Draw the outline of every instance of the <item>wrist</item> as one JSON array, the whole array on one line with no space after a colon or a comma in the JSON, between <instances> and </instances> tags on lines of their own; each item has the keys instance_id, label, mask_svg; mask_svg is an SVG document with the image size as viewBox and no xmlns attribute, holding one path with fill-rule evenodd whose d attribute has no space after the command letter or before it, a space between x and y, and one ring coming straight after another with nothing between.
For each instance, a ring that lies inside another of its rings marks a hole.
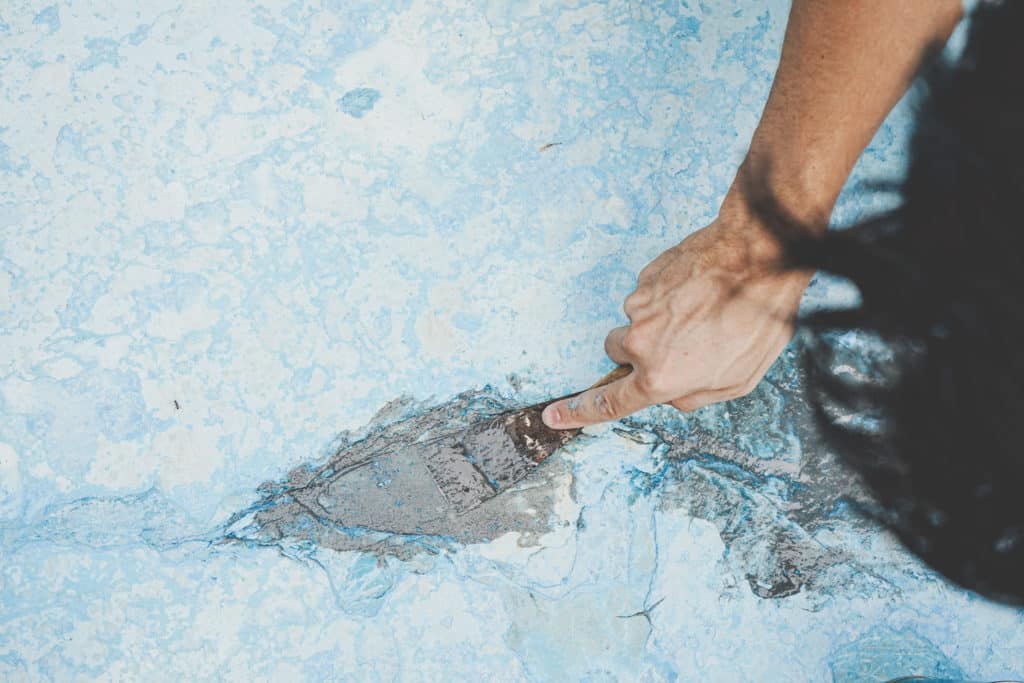
<instances>
[{"instance_id":1,"label":"wrist","mask_svg":"<svg viewBox=\"0 0 1024 683\"><path fill-rule=\"evenodd\" d=\"M750 220L763 224L777 234L783 229L790 234L813 236L821 235L826 231L836 200L845 180L845 174L833 173L808 159L801 164L787 164L781 159L774 161L750 153L742 164L723 203L723 211L743 213Z\"/></svg>"},{"instance_id":2,"label":"wrist","mask_svg":"<svg viewBox=\"0 0 1024 683\"><path fill-rule=\"evenodd\" d=\"M787 185L785 190L779 190L777 184L770 182L763 176L755 181L748 168L742 167L722 204L717 218L709 228L716 238L733 253L737 270L750 274L770 272L778 274L778 270L786 261L787 242L818 237L826 231L834 199L824 199L818 194L800 192L794 184ZM799 281L800 276L790 273Z\"/></svg>"}]
</instances>

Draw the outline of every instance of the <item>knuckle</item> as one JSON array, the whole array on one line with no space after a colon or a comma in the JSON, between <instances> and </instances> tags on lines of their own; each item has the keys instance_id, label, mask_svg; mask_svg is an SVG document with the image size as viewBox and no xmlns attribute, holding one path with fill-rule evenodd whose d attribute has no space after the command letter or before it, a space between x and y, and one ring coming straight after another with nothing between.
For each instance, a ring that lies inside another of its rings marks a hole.
<instances>
[{"instance_id":1,"label":"knuckle","mask_svg":"<svg viewBox=\"0 0 1024 683\"><path fill-rule=\"evenodd\" d=\"M638 373L635 381L636 387L643 395L648 396L656 393L656 392L660 387L660 383L656 375L649 372Z\"/></svg>"},{"instance_id":2,"label":"knuckle","mask_svg":"<svg viewBox=\"0 0 1024 683\"><path fill-rule=\"evenodd\" d=\"M617 404L617 400L607 392L602 391L597 393L594 398L594 406L596 414L599 418L606 420L612 420L618 418Z\"/></svg>"},{"instance_id":3,"label":"knuckle","mask_svg":"<svg viewBox=\"0 0 1024 683\"><path fill-rule=\"evenodd\" d=\"M606 339L604 343L604 348L607 355L611 356L616 349L613 338L610 334Z\"/></svg>"},{"instance_id":4,"label":"knuckle","mask_svg":"<svg viewBox=\"0 0 1024 683\"><path fill-rule=\"evenodd\" d=\"M642 353L642 349L644 345L642 337L636 330L635 328L631 328L623 337L621 344L624 351L631 355L636 356Z\"/></svg>"},{"instance_id":5,"label":"knuckle","mask_svg":"<svg viewBox=\"0 0 1024 683\"><path fill-rule=\"evenodd\" d=\"M571 417L577 417L580 415L581 401L579 397L572 397L567 400L564 405L565 410Z\"/></svg>"},{"instance_id":6,"label":"knuckle","mask_svg":"<svg viewBox=\"0 0 1024 683\"><path fill-rule=\"evenodd\" d=\"M638 375L636 379L636 386L639 392L646 397L662 400L673 395L671 386L672 382L671 376L662 369L652 368Z\"/></svg>"},{"instance_id":7,"label":"knuckle","mask_svg":"<svg viewBox=\"0 0 1024 683\"><path fill-rule=\"evenodd\" d=\"M629 318L643 313L643 309L651 303L652 298L652 294L648 287L641 285L625 298L623 304L623 310Z\"/></svg>"},{"instance_id":8,"label":"knuckle","mask_svg":"<svg viewBox=\"0 0 1024 683\"><path fill-rule=\"evenodd\" d=\"M637 293L635 291L624 299L623 308L624 313L628 316L636 312L638 305Z\"/></svg>"}]
</instances>

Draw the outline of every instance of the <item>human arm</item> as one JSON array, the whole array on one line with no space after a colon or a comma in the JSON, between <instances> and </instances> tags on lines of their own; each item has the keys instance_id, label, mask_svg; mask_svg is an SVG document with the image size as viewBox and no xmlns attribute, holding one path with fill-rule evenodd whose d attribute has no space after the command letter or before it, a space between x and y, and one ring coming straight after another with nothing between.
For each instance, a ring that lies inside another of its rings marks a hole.
<instances>
[{"instance_id":1,"label":"human arm","mask_svg":"<svg viewBox=\"0 0 1024 683\"><path fill-rule=\"evenodd\" d=\"M714 221L658 257L639 274L637 287L623 305L631 325L612 330L605 343L606 352L616 362L633 366L633 372L621 380L548 407L543 420L554 428L568 428L617 419L654 404L667 403L686 411L751 392L788 342L800 298L812 274L800 271L780 272L772 267L781 255L779 238L758 213L753 192L769 196L786 214L812 232L825 230L834 204L856 160L896 101L901 97L931 46L945 42L960 17L960 0L794 0L775 80L748 153Z\"/></svg>"}]
</instances>

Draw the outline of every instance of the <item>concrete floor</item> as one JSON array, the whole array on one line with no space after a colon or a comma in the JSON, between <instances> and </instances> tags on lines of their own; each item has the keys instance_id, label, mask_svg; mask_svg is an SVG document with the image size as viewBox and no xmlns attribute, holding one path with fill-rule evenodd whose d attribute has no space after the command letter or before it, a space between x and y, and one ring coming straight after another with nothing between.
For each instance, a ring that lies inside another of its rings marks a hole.
<instances>
[{"instance_id":1,"label":"concrete floor","mask_svg":"<svg viewBox=\"0 0 1024 683\"><path fill-rule=\"evenodd\" d=\"M55 5L15 0L0 5L0 675L3 680L299 680L876 681L912 673L981 680L1024 675L1024 616L952 588L847 509L848 476L820 449L803 408L797 349L792 347L753 396L682 418L667 410L649 410L625 427L596 429L545 465L523 490L494 501L497 524L468 536L457 525L418 533L387 524L313 534L299 517L277 535L249 511L295 468L317 466L364 435L376 414L381 457L396 451L409 429L444 429L457 414L533 402L589 384L610 367L601 346L643 264L713 218L757 121L776 65L787 2L581 2L418 0L147 2L65 0ZM903 102L857 166L856 178L899 177L911 108ZM849 191L836 212L840 224L888 206L893 199ZM819 281L808 291L808 306L845 296L838 284Z\"/></svg>"}]
</instances>

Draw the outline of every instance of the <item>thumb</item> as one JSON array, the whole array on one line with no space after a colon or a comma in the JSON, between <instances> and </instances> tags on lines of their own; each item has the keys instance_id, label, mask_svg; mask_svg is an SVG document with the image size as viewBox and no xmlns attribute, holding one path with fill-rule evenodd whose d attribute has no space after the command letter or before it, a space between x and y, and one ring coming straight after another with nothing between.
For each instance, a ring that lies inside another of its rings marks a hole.
<instances>
[{"instance_id":1,"label":"thumb","mask_svg":"<svg viewBox=\"0 0 1024 683\"><path fill-rule=\"evenodd\" d=\"M618 420L653 404L645 398L636 385L636 372L607 385L590 389L575 396L557 401L547 406L542 413L542 419L550 429L572 429L603 422Z\"/></svg>"}]
</instances>

